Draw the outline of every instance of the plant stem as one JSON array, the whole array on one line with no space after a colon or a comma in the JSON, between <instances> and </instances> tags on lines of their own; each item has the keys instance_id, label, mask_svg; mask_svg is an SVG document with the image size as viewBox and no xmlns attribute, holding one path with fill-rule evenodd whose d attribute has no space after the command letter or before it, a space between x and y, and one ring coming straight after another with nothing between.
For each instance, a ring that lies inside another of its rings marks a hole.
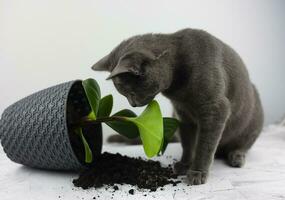
<instances>
[{"instance_id":1,"label":"plant stem","mask_svg":"<svg viewBox=\"0 0 285 200\"><path fill-rule=\"evenodd\" d=\"M112 117L107 117L97 118L96 120L92 120L84 118L78 123L71 124L73 125L71 126L78 127L83 127L89 125L93 125L98 124L103 122L116 121L125 121L124 117L116 116L110 116Z\"/></svg>"}]
</instances>

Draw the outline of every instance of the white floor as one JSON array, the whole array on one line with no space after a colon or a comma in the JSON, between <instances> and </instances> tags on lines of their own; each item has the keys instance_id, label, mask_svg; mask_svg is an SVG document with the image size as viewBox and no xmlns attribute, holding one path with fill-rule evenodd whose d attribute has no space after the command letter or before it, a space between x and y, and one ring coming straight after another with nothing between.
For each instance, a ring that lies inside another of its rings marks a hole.
<instances>
[{"instance_id":1,"label":"white floor","mask_svg":"<svg viewBox=\"0 0 285 200\"><path fill-rule=\"evenodd\" d=\"M254 200L285 199L285 128L272 126L265 129L262 135L256 144L249 153L245 167L241 169L229 168L222 160L216 160L212 168L211 175L207 184L198 186L188 186L184 183L178 184L178 187L167 186L165 190L151 193L143 191L136 191L134 195L129 195L128 191L131 187L127 185L119 186L120 190L114 193L113 199L162 199L166 200L177 199L201 200L208 199L215 199L219 200L228 199L235 200L251 199ZM0 153L0 200L37 200L65 199L68 200L90 200L94 198L110 200L112 196L112 190L98 189L100 190L91 189L85 191L79 188L74 188L72 184L72 179L76 177L76 174L52 172L33 169L16 164L10 161L5 155L1 148ZM103 150L114 152L118 152L132 156L143 156L144 154L141 146L119 146L113 147L106 145ZM181 149L180 144L171 144L168 149L164 157L157 158L165 164L171 163L180 157ZM142 195L147 194L147 196Z\"/></svg>"}]
</instances>

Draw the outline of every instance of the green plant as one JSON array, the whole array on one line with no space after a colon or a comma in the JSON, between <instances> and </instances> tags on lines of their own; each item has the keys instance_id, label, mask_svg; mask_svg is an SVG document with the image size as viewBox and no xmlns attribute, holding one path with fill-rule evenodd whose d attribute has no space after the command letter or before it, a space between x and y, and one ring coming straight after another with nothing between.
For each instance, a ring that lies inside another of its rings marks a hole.
<instances>
[{"instance_id":1,"label":"green plant","mask_svg":"<svg viewBox=\"0 0 285 200\"><path fill-rule=\"evenodd\" d=\"M152 157L156 155L163 154L169 142L178 126L178 120L171 118L163 118L160 109L159 105L155 100L151 101L143 112L138 116L133 112L131 110L125 109L111 115L113 104L113 99L112 95L108 95L102 98L99 85L94 79L87 79L82 82L83 87L90 105L91 111L88 116L83 117L79 123L77 123L75 128L76 132L80 137L84 145L85 153L85 163L91 163L93 159L92 156L92 152L84 136L82 129L87 124L105 123L120 134L131 139L139 137L141 138L145 153L148 157Z\"/></svg>"}]
</instances>

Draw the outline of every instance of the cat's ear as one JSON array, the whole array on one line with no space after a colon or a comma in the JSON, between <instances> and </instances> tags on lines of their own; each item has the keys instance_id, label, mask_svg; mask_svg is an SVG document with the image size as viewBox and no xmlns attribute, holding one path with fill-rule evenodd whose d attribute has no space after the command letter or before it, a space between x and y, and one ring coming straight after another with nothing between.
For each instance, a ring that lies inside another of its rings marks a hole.
<instances>
[{"instance_id":1,"label":"cat's ear","mask_svg":"<svg viewBox=\"0 0 285 200\"><path fill-rule=\"evenodd\" d=\"M137 76L141 75L141 73L139 69L134 65L132 66L122 65L118 64L112 71L111 73L106 80L112 79L114 77L124 73L130 73Z\"/></svg>"},{"instance_id":2,"label":"cat's ear","mask_svg":"<svg viewBox=\"0 0 285 200\"><path fill-rule=\"evenodd\" d=\"M96 63L92 66L92 69L96 71L109 71L109 57L111 56L107 55L101 59Z\"/></svg>"}]
</instances>

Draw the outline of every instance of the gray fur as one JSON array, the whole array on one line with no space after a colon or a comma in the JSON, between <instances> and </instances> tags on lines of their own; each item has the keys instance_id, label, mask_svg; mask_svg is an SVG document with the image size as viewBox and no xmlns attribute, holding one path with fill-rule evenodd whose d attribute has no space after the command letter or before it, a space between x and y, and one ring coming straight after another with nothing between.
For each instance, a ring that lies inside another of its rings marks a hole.
<instances>
[{"instance_id":1,"label":"gray fur","mask_svg":"<svg viewBox=\"0 0 285 200\"><path fill-rule=\"evenodd\" d=\"M227 159L229 166L240 167L244 164L246 153L258 137L263 127L263 110L257 90L251 82L246 68L241 58L232 48L215 37L204 31L192 29L185 29L171 34L147 34L132 37L124 41L102 60L92 67L96 70L106 70L112 72L115 67L119 69L121 67L129 70L122 70L111 77L115 86L122 95L126 96L132 106L142 106L147 104L160 92L165 96L170 99L174 107L175 114L181 121L179 132L183 149L182 159L174 167L177 173L187 173L190 184L203 184L206 180L215 154L223 156Z\"/></svg>"}]
</instances>

